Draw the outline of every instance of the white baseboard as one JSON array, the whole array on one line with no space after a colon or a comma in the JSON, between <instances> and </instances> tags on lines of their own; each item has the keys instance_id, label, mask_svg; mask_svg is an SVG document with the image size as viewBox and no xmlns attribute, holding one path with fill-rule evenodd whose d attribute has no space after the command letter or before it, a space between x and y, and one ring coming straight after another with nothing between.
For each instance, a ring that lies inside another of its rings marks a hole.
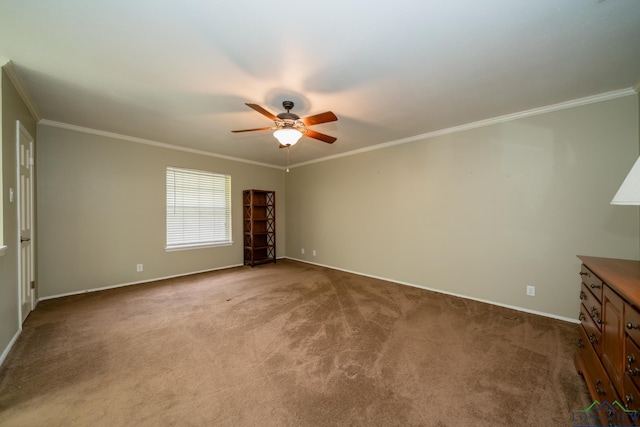
<instances>
[{"instance_id":1,"label":"white baseboard","mask_svg":"<svg viewBox=\"0 0 640 427\"><path fill-rule=\"evenodd\" d=\"M485 303L532 314L538 315L563 321L576 324L580 323L577 319L569 318L553 314L510 305L488 300L478 298L462 294L454 293L411 283L364 273L312 262L305 260L286 256L276 258L279 259L288 259L309 264L372 278L430 291ZM236 264L227 266L204 270L145 280L120 284L104 287L88 289L80 291L61 294L44 297L40 297L38 301L59 298L67 296L76 295L134 285L196 274L220 270L242 266L243 264Z\"/></svg>"},{"instance_id":2,"label":"white baseboard","mask_svg":"<svg viewBox=\"0 0 640 427\"><path fill-rule=\"evenodd\" d=\"M552 314L529 309L477 298L461 294L444 291L440 289L431 288L420 285L372 275L364 273L316 263L291 257L284 257L292 260L323 267L372 278L426 290L439 293L476 301L519 311L542 316L576 324L580 323L577 319L569 318Z\"/></svg>"},{"instance_id":3,"label":"white baseboard","mask_svg":"<svg viewBox=\"0 0 640 427\"><path fill-rule=\"evenodd\" d=\"M0 357L0 367L3 364L7 356L15 343L20 335L22 331L19 329L9 343L5 349Z\"/></svg>"},{"instance_id":4,"label":"white baseboard","mask_svg":"<svg viewBox=\"0 0 640 427\"><path fill-rule=\"evenodd\" d=\"M40 297L38 301L41 301L69 296L101 291L111 289L158 281L179 277L220 270L242 266L244 264L237 264L209 269L167 276L126 283L107 286L106 287L94 288L78 291L48 296Z\"/></svg>"}]
</instances>

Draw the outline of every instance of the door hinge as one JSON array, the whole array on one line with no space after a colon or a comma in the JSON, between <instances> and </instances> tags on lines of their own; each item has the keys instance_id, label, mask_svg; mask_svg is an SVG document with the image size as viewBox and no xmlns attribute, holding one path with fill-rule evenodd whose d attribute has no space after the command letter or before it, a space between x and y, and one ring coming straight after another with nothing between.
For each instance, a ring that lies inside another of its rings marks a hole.
<instances>
[{"instance_id":1,"label":"door hinge","mask_svg":"<svg viewBox=\"0 0 640 427\"><path fill-rule=\"evenodd\" d=\"M31 289L35 289L35 281L31 281Z\"/></svg>"}]
</instances>

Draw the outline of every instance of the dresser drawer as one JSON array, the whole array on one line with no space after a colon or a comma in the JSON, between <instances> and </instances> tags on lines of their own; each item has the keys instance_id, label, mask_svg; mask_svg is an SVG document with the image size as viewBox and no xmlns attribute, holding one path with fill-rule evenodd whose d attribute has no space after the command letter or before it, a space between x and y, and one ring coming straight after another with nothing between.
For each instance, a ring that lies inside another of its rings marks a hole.
<instances>
[{"instance_id":1,"label":"dresser drawer","mask_svg":"<svg viewBox=\"0 0 640 427\"><path fill-rule=\"evenodd\" d=\"M581 304L580 312L580 316L581 324L584 329L585 334L586 338L586 342L590 343L598 355L601 356L601 332L593 319L589 314L585 306Z\"/></svg>"},{"instance_id":2,"label":"dresser drawer","mask_svg":"<svg viewBox=\"0 0 640 427\"><path fill-rule=\"evenodd\" d=\"M618 398L614 387L593 348L589 344L589 339L583 328L580 328L580 338L583 344L579 349L579 356L582 360L583 364L583 369L582 373L588 388L592 396L596 396L599 401L607 400L611 403Z\"/></svg>"},{"instance_id":3,"label":"dresser drawer","mask_svg":"<svg viewBox=\"0 0 640 427\"><path fill-rule=\"evenodd\" d=\"M589 289L586 284L583 283L581 287L580 298L582 303L586 309L588 314L592 318L599 329L601 329L602 319L602 305L600 301L596 299L592 292Z\"/></svg>"},{"instance_id":4,"label":"dresser drawer","mask_svg":"<svg viewBox=\"0 0 640 427\"><path fill-rule=\"evenodd\" d=\"M640 410L640 392L637 387L627 374L624 381L624 395L622 401L626 409L631 410Z\"/></svg>"},{"instance_id":5,"label":"dresser drawer","mask_svg":"<svg viewBox=\"0 0 640 427\"><path fill-rule=\"evenodd\" d=\"M603 283L595 274L584 265L582 265L580 274L582 282L594 295L598 300L598 301L602 301Z\"/></svg>"},{"instance_id":6,"label":"dresser drawer","mask_svg":"<svg viewBox=\"0 0 640 427\"><path fill-rule=\"evenodd\" d=\"M627 336L626 343L625 361L626 365L625 364L626 375L637 385L635 386L640 386L640 348ZM637 402L640 404L640 401Z\"/></svg>"},{"instance_id":7,"label":"dresser drawer","mask_svg":"<svg viewBox=\"0 0 640 427\"><path fill-rule=\"evenodd\" d=\"M640 313L632 306L625 302L625 311L624 318L625 328L627 333L636 343L640 344Z\"/></svg>"}]
</instances>

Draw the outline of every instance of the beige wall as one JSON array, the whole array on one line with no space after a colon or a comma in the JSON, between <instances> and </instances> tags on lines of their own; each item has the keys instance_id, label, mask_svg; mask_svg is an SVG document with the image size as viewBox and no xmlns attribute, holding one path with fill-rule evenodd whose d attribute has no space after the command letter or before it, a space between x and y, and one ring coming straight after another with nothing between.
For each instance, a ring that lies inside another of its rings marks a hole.
<instances>
[{"instance_id":1,"label":"beige wall","mask_svg":"<svg viewBox=\"0 0 640 427\"><path fill-rule=\"evenodd\" d=\"M41 298L219 268L243 264L241 195L243 189L256 188L277 191L277 256L284 256L284 179L282 170L164 148L39 124L38 165L38 227L39 285ZM165 169L167 165L232 174L232 246L165 252ZM137 274L135 266L141 262L145 270Z\"/></svg>"},{"instance_id":2,"label":"beige wall","mask_svg":"<svg viewBox=\"0 0 640 427\"><path fill-rule=\"evenodd\" d=\"M638 96L628 97L549 113L290 169L287 175L280 170L49 126L38 125L37 164L37 226L38 287L41 298L242 264L241 190L251 188L274 190L278 193L278 254L392 280L568 318L576 318L579 264L576 254L640 259L640 214L637 207L608 205L610 200L637 157L640 125ZM164 251L164 174L166 164L232 174L234 246L173 252ZM15 187L15 120L19 117L35 137L35 122L4 72L2 76L2 133L4 237L16 234L16 205L8 202L8 187ZM11 244L0 262L0 349L5 348L19 329L17 306L17 247ZM536 285L537 297L525 297L525 285ZM136 273L135 264L144 263L144 272Z\"/></svg>"},{"instance_id":3,"label":"beige wall","mask_svg":"<svg viewBox=\"0 0 640 427\"><path fill-rule=\"evenodd\" d=\"M638 155L638 96L628 97L538 115L466 131L294 168L285 176L287 192L287 256L329 266L575 320L578 311L579 263L576 254L639 259L638 207L612 206L608 204ZM524 293L527 285L536 285L536 297L529 297Z\"/></svg>"},{"instance_id":4,"label":"beige wall","mask_svg":"<svg viewBox=\"0 0 640 427\"><path fill-rule=\"evenodd\" d=\"M2 150L2 222L4 243L7 247L5 254L0 259L0 354L1 356L11 341L17 334L20 328L18 301L18 272L17 203L9 201L9 189L11 188L15 191L17 184L16 145L16 121L20 120L31 135L36 139L36 128L35 121L4 69L0 72L2 116L1 125L2 129L0 145Z\"/></svg>"}]
</instances>

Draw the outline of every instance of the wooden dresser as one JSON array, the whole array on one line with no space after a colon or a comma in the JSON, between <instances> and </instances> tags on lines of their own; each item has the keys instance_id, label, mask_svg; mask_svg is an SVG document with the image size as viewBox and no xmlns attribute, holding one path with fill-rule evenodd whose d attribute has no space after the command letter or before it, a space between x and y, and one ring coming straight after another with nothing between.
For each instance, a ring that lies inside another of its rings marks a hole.
<instances>
[{"instance_id":1,"label":"wooden dresser","mask_svg":"<svg viewBox=\"0 0 640 427\"><path fill-rule=\"evenodd\" d=\"M640 410L640 261L578 256L582 262L581 271L580 312L579 317L581 324L578 350L575 355L575 365L578 372L583 375L593 400L601 402L607 401L612 404L617 400L628 410ZM612 409L604 409L611 416Z\"/></svg>"}]
</instances>

